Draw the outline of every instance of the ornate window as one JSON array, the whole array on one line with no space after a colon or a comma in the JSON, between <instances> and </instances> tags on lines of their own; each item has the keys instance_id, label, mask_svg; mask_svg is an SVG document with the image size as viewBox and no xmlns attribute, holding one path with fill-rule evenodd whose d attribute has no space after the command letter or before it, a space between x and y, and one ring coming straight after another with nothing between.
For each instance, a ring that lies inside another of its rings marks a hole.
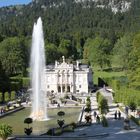
<instances>
[{"instance_id":1,"label":"ornate window","mask_svg":"<svg viewBox=\"0 0 140 140\"><path fill-rule=\"evenodd\" d=\"M61 92L61 88L62 87L58 86L58 92Z\"/></svg>"},{"instance_id":2,"label":"ornate window","mask_svg":"<svg viewBox=\"0 0 140 140\"><path fill-rule=\"evenodd\" d=\"M70 86L67 86L67 92L70 92Z\"/></svg>"},{"instance_id":3,"label":"ornate window","mask_svg":"<svg viewBox=\"0 0 140 140\"><path fill-rule=\"evenodd\" d=\"M63 86L62 89L63 92L65 92L65 86Z\"/></svg>"}]
</instances>

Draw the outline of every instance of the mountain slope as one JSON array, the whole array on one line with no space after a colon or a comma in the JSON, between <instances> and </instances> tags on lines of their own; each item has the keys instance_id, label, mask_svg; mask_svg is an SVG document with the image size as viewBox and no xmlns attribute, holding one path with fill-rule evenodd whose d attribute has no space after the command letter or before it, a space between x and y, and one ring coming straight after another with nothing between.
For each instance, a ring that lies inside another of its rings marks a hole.
<instances>
[{"instance_id":1,"label":"mountain slope","mask_svg":"<svg viewBox=\"0 0 140 140\"><path fill-rule=\"evenodd\" d=\"M16 6L0 8L0 33L3 37L10 36L15 36L20 35L27 36L31 36L33 24L40 15L43 20L44 30L45 36L48 41L53 43L58 42L59 38L67 38L72 40L73 38L78 39L91 37L96 35L94 34L98 34L104 37L105 36L109 38L113 36L119 36L124 33L129 31L134 32L140 29L140 25L139 24L140 20L139 16L140 10L139 11L140 4L140 0L82 0L33 0L30 4L21 6Z\"/></svg>"}]
</instances>

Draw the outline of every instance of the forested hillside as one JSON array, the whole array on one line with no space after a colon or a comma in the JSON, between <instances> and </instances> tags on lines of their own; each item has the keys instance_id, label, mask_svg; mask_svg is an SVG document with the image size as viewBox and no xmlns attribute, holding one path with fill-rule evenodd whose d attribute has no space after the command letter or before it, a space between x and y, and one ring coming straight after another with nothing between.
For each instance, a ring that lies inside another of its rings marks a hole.
<instances>
[{"instance_id":1,"label":"forested hillside","mask_svg":"<svg viewBox=\"0 0 140 140\"><path fill-rule=\"evenodd\" d=\"M106 66L110 67L114 65L118 66L128 74L130 79L131 83L130 85L140 89L140 82L139 78L140 68L140 54L139 56L140 48L140 0L33 0L30 4L26 5L22 5L5 7L0 8L0 60L2 69L6 75L11 76L20 74L25 76L27 73L27 69L29 65L29 59L31 40L32 31L34 22L36 22L37 18L41 16L43 23L44 32L47 63L54 63L54 60L59 59L63 55L70 60L83 59L85 63L90 63L92 66L97 65L102 69Z\"/></svg>"}]
</instances>

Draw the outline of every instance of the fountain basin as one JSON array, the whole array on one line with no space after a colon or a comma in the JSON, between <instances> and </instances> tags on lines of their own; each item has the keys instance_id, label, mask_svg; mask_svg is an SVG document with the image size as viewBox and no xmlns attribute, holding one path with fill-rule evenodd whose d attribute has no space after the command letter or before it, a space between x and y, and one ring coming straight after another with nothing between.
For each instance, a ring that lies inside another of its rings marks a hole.
<instances>
[{"instance_id":1,"label":"fountain basin","mask_svg":"<svg viewBox=\"0 0 140 140\"><path fill-rule=\"evenodd\" d=\"M55 127L58 127L57 120L59 117L57 116L57 112L59 112L61 110L65 112L65 117L64 115L65 123L66 124L68 124L72 122L77 122L81 109L81 107L75 107L77 108L72 107L74 108L49 108L48 111L48 116L50 119L51 120L43 121L33 121L33 123L29 126L33 127L33 131L32 135L39 135L44 133L48 131L48 129ZM12 126L13 131L13 135L25 135L24 132L24 128L27 127L27 124L24 123L24 119L28 117L30 114L31 108L26 108L22 110L9 115L4 117L0 119L0 123L5 123L10 125L11 126Z\"/></svg>"}]
</instances>

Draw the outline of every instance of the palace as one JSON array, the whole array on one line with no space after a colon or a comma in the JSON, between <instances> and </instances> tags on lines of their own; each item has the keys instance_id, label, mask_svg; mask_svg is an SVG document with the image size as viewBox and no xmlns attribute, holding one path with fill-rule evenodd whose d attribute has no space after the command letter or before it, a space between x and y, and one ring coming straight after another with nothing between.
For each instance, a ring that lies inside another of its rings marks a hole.
<instances>
[{"instance_id":1,"label":"palace","mask_svg":"<svg viewBox=\"0 0 140 140\"><path fill-rule=\"evenodd\" d=\"M56 61L55 60L55 65L47 65L46 70L47 87L47 91L51 92L52 91L56 93L60 93L62 95L65 93L70 93L74 94L79 93L89 93L89 92L93 87L93 77L91 68L87 65L80 64L77 60L77 65L67 63L66 64L65 59L63 55L63 61L64 62L60 63Z\"/></svg>"}]
</instances>

